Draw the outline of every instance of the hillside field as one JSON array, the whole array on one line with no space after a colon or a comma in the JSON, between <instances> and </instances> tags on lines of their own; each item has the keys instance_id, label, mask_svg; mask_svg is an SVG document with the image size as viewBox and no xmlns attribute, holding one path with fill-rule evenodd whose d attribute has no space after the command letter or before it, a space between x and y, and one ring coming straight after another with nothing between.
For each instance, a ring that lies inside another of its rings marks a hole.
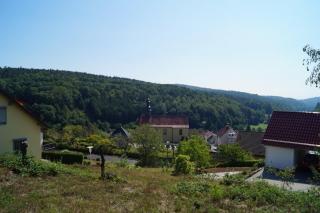
<instances>
[{"instance_id":1,"label":"hillside field","mask_svg":"<svg viewBox=\"0 0 320 213\"><path fill-rule=\"evenodd\" d=\"M254 211L265 212L320 212L319 190L306 193L285 191L262 182L252 183L246 183L240 178L228 178L220 182L191 176L172 176L170 171L159 168L124 168L109 164L106 170L115 174L119 177L121 181L99 180L99 170L97 166L67 166L69 173L60 173L56 176L32 177L17 175L5 168L0 166L0 212L231 212L250 212Z\"/></svg>"}]
</instances>

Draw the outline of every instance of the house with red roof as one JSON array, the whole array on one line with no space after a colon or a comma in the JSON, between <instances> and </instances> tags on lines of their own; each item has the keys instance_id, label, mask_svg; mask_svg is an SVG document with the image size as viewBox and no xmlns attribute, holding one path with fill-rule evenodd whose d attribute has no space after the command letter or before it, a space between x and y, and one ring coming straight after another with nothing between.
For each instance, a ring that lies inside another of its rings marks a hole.
<instances>
[{"instance_id":1,"label":"house with red roof","mask_svg":"<svg viewBox=\"0 0 320 213\"><path fill-rule=\"evenodd\" d=\"M238 134L238 132L233 129L228 123L226 126L221 129L217 132L217 140L216 145L225 144L231 144L236 142Z\"/></svg>"},{"instance_id":2,"label":"house with red roof","mask_svg":"<svg viewBox=\"0 0 320 213\"><path fill-rule=\"evenodd\" d=\"M217 139L217 135L211 131L207 130L203 131L200 131L200 135L205 139L206 142L207 140L207 143L212 144L212 145L216 143Z\"/></svg>"},{"instance_id":3,"label":"house with red roof","mask_svg":"<svg viewBox=\"0 0 320 213\"><path fill-rule=\"evenodd\" d=\"M188 137L189 133L189 121L187 116L173 115L156 115L142 114L139 119L138 123L141 125L143 124L147 124L155 128L160 131L161 131L163 140L165 142L169 141L171 143L177 143L184 139Z\"/></svg>"},{"instance_id":4,"label":"house with red roof","mask_svg":"<svg viewBox=\"0 0 320 213\"><path fill-rule=\"evenodd\" d=\"M272 115L265 133L263 137L262 142L265 147L265 166L281 169L289 167L294 167L305 161L305 157L311 153L317 153L311 151L320 148L320 113L306 112L290 112L274 111Z\"/></svg>"},{"instance_id":5,"label":"house with red roof","mask_svg":"<svg viewBox=\"0 0 320 213\"><path fill-rule=\"evenodd\" d=\"M36 115L26 108L22 102L17 100L13 97L3 91L0 91L0 153L10 153L22 151L22 147L27 145L27 154L33 156L37 158L41 158L43 137L43 130L47 127Z\"/></svg>"}]
</instances>

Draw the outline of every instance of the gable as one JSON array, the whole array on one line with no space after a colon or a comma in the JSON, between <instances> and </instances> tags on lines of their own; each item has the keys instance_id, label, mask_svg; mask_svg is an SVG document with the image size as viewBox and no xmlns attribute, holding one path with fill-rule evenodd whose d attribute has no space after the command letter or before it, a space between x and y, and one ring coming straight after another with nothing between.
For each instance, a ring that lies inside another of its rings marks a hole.
<instances>
[{"instance_id":1,"label":"gable","mask_svg":"<svg viewBox=\"0 0 320 213\"><path fill-rule=\"evenodd\" d=\"M28 110L24 108L22 104L13 99L12 99L0 92L0 107L6 107L7 111L7 121L13 118L12 117L12 116L16 116L18 120L19 118L21 119L28 120L28 122L32 123L38 126L44 127L44 124L32 115L30 111L29 113Z\"/></svg>"},{"instance_id":2,"label":"gable","mask_svg":"<svg viewBox=\"0 0 320 213\"><path fill-rule=\"evenodd\" d=\"M268 145L288 147L296 148L309 148L320 147L320 113L304 112L285 112L275 111L273 113L263 138L263 144Z\"/></svg>"}]
</instances>

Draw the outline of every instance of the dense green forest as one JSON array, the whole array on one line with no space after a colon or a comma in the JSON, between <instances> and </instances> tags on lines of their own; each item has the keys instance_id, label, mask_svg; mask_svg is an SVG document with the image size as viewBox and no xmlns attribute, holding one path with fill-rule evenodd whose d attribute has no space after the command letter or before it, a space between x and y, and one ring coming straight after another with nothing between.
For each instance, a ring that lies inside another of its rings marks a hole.
<instances>
[{"instance_id":1,"label":"dense green forest","mask_svg":"<svg viewBox=\"0 0 320 213\"><path fill-rule=\"evenodd\" d=\"M188 116L192 128L204 128L216 130L228 123L239 128L243 128L249 124L257 124L265 121L267 116L274 109L285 109L287 108L265 101L261 101L253 99L237 99L221 94L191 89L175 85L168 85L151 83L135 80L115 77L111 77L75 72L52 70L29 69L19 68L9 68L5 67L0 69L0 88L24 103L29 108L38 113L43 121L51 127L61 128L68 124L93 125L103 130L107 130L111 127L121 124L132 124L136 121L140 114L144 112L146 98L150 98L152 102L152 114L179 114Z\"/></svg>"},{"instance_id":2,"label":"dense green forest","mask_svg":"<svg viewBox=\"0 0 320 213\"><path fill-rule=\"evenodd\" d=\"M189 85L177 84L177 85L188 88L198 91L202 91L218 95L222 95L226 97L230 98L248 106L249 105L265 105L265 103L270 103L273 110L277 110L298 111L312 111L320 100L320 97L317 97L300 100L295 99L291 98L287 98L278 96L263 96L255 94L248 93L236 91L230 91L214 89L198 87Z\"/></svg>"}]
</instances>

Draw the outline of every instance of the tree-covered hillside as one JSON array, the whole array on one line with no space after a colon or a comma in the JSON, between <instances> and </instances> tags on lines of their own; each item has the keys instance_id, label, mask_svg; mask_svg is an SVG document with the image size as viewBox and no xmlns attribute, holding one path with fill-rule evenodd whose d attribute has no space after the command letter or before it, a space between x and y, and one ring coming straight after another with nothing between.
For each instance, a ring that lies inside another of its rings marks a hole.
<instances>
[{"instance_id":1,"label":"tree-covered hillside","mask_svg":"<svg viewBox=\"0 0 320 213\"><path fill-rule=\"evenodd\" d=\"M26 106L39 113L40 117L51 126L60 128L67 124L94 125L102 129L108 129L110 125L125 124L135 122L139 115L144 112L146 98L149 97L152 102L152 110L153 114L179 114L188 115L191 127L196 128L202 127L215 130L229 123L237 127L243 127L248 124L256 124L265 121L265 115L270 113L274 107L269 103L260 103L253 100L249 103L244 103L240 100L233 99L224 95L214 94L202 91L198 91L174 85L166 85L150 83L129 79L114 77L110 77L74 72L51 70L30 69L18 68L0 68L0 88L24 102Z\"/></svg>"},{"instance_id":2,"label":"tree-covered hillside","mask_svg":"<svg viewBox=\"0 0 320 213\"><path fill-rule=\"evenodd\" d=\"M263 106L267 104L271 105L273 110L277 110L298 111L312 111L320 100L320 98L318 97L301 100L291 98L287 98L278 96L263 96L255 94L248 93L236 91L231 91L214 89L198 87L194 86L178 84L180 86L192 89L198 91L202 91L218 95L222 95L237 101L247 106Z\"/></svg>"}]
</instances>

